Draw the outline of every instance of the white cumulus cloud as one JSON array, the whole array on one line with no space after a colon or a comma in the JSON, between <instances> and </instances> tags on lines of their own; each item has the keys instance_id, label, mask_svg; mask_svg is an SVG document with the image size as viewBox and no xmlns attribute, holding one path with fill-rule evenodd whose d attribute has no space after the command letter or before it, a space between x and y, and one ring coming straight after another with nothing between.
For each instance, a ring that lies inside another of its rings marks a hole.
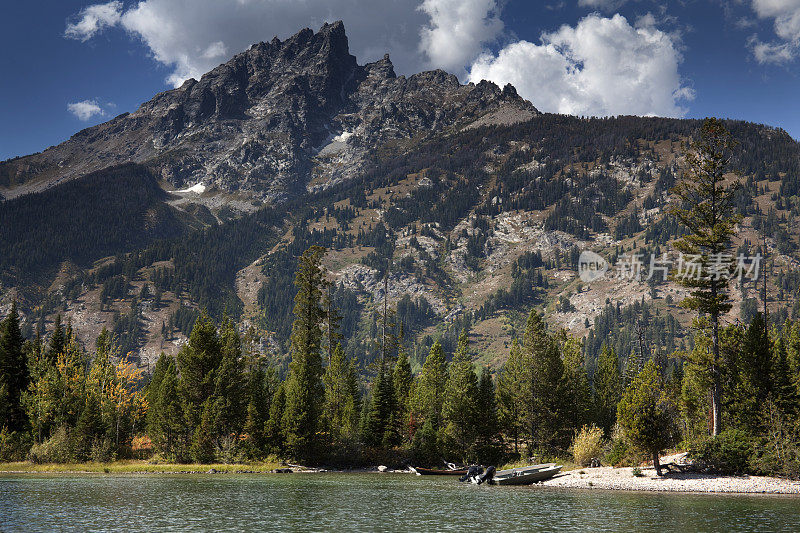
<instances>
[{"instance_id":1,"label":"white cumulus cloud","mask_svg":"<svg viewBox=\"0 0 800 533\"><path fill-rule=\"evenodd\" d=\"M122 2L114 0L105 4L99 4L91 5L81 10L75 17L73 22L68 22L65 32L66 37L83 41L89 40L99 32L109 27L117 25L121 18L123 6Z\"/></svg>"},{"instance_id":2,"label":"white cumulus cloud","mask_svg":"<svg viewBox=\"0 0 800 533\"><path fill-rule=\"evenodd\" d=\"M105 112L98 102L95 100L85 100L77 102L68 103L67 110L80 120L83 121L87 121L96 116L104 116Z\"/></svg>"},{"instance_id":3,"label":"white cumulus cloud","mask_svg":"<svg viewBox=\"0 0 800 533\"><path fill-rule=\"evenodd\" d=\"M245 50L253 43L271 40L274 35L283 39L306 27L317 29L325 22L344 21L352 52L362 62L375 60L390 52L397 73L411 74L428 67L461 69L472 62L486 43L493 40L502 29L496 0L374 0L367 2L348 0L141 0L125 8L119 0L85 7L67 27L66 36L85 41L111 26L120 27L145 44L155 60L172 69L167 82L177 86L190 77L197 78L235 53Z\"/></svg>"},{"instance_id":4,"label":"white cumulus cloud","mask_svg":"<svg viewBox=\"0 0 800 533\"><path fill-rule=\"evenodd\" d=\"M778 39L768 42L762 41L757 35L753 35L748 43L757 61L761 63L786 63L797 58L800 51L800 0L752 0L752 7L758 17L762 19L772 19L774 23L774 31Z\"/></svg>"},{"instance_id":5,"label":"white cumulus cloud","mask_svg":"<svg viewBox=\"0 0 800 533\"><path fill-rule=\"evenodd\" d=\"M466 66L474 60L483 50L483 44L495 39L503 29L503 22L498 18L499 13L495 0L424 0L419 8L430 17L430 23L421 30L420 51L427 57L429 66L440 68L462 75Z\"/></svg>"},{"instance_id":6,"label":"white cumulus cloud","mask_svg":"<svg viewBox=\"0 0 800 533\"><path fill-rule=\"evenodd\" d=\"M621 114L680 116L686 115L685 103L694 98L694 91L683 83L678 69L683 58L678 49L677 37L653 26L653 17L643 17L633 26L620 14L608 18L592 13L581 20L574 27L566 25L554 32L542 34L539 44L523 40L507 45L495 55L483 54L471 67L469 79L474 82L486 79L499 84L512 83L520 94L543 111L582 115L607 116Z\"/></svg>"}]
</instances>

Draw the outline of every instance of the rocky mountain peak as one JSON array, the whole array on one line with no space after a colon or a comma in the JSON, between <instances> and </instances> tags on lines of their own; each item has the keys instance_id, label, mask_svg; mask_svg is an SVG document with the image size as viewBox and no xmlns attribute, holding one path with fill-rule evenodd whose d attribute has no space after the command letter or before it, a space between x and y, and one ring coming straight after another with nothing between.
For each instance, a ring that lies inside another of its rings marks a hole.
<instances>
[{"instance_id":1,"label":"rocky mountain peak","mask_svg":"<svg viewBox=\"0 0 800 533\"><path fill-rule=\"evenodd\" d=\"M367 74L367 76L376 79L392 79L397 77L394 71L393 65L391 61L388 53L383 56L383 58L374 62L364 65L364 70Z\"/></svg>"},{"instance_id":2,"label":"rocky mountain peak","mask_svg":"<svg viewBox=\"0 0 800 533\"><path fill-rule=\"evenodd\" d=\"M434 135L451 128L460 129L471 124L512 122L529 119L539 113L530 103L520 98L510 84L502 89L490 82L462 85L456 76L438 69L398 78L388 55L360 67L350 50L343 22L324 23L317 33L307 28L282 41L277 38L255 44L197 79L189 79L178 88L160 93L134 111L78 133L68 141L38 154L9 163L0 170L14 176L14 182L35 181L42 187L120 163L131 162L146 164L176 189L202 183L208 191L220 190L268 199L282 197L307 185L314 173L330 183L356 175L372 150L388 140ZM325 166L332 156L337 170L330 176ZM7 197L15 192L0 191Z\"/></svg>"}]
</instances>

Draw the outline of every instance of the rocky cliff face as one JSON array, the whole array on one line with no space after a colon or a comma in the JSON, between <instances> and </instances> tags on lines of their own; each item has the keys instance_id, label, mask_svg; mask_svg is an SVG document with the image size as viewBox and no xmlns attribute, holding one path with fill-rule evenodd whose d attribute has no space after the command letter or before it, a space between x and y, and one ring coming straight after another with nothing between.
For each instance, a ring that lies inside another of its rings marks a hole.
<instances>
[{"instance_id":1,"label":"rocky cliff face","mask_svg":"<svg viewBox=\"0 0 800 533\"><path fill-rule=\"evenodd\" d=\"M461 85L455 77L439 70L406 77L397 77L388 56L360 67L350 53L343 23L326 24L316 33L306 28L285 41L261 42L204 75L200 80L188 79L180 88L160 93L133 113L120 115L109 122L81 131L67 141L38 154L0 164L0 173L10 184L24 184L2 191L7 198L53 185L111 165L130 161L146 164L174 188L200 184L226 192L237 192L263 199L275 199L304 189L315 175L314 186L325 186L354 174L371 150L387 141L461 128L479 120L524 121L538 113L533 105L519 97L510 85L502 90L492 83Z\"/></svg>"}]
</instances>

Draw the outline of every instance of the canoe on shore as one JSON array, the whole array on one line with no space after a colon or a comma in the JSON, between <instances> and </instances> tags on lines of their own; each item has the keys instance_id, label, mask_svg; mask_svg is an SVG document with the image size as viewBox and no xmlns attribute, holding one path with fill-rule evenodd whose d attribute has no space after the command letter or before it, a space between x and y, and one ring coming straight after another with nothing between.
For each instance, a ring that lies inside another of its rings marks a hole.
<instances>
[{"instance_id":1,"label":"canoe on shore","mask_svg":"<svg viewBox=\"0 0 800 533\"><path fill-rule=\"evenodd\" d=\"M434 469L419 467L413 467L412 465L411 469L418 475L439 475L458 476L462 476L467 474L467 469L459 469L455 470L443 469Z\"/></svg>"},{"instance_id":2,"label":"canoe on shore","mask_svg":"<svg viewBox=\"0 0 800 533\"><path fill-rule=\"evenodd\" d=\"M560 472L562 466L554 463L547 463L529 467L517 468L499 471L494 476L490 483L500 485L526 485L546 480L551 478Z\"/></svg>"}]
</instances>

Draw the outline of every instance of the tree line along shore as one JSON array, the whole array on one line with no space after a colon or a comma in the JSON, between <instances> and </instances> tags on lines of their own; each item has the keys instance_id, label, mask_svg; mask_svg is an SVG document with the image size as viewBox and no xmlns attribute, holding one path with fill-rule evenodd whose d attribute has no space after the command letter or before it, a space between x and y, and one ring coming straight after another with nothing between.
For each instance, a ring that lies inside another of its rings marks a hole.
<instances>
[{"instance_id":1,"label":"tree line along shore","mask_svg":"<svg viewBox=\"0 0 800 533\"><path fill-rule=\"evenodd\" d=\"M163 354L146 384L142 372L117 354L110 334L101 333L91 354L81 348L71 327L58 324L48 339L23 340L15 307L1 324L3 425L0 441L3 461L26 460L40 464L139 458L155 463L254 463L279 458L341 467L374 465L439 464L442 458L463 463L499 464L532 456L542 459L572 454L578 467L599 459L603 464L632 465L670 447L686 449L711 472L797 476L798 370L800 366L800 322L768 330L760 314L748 325L727 326L721 330L726 429L709 437L709 339L700 329L693 350L660 363L651 359L638 368L623 368L613 349L603 349L593 381L589 381L578 341L562 331L550 332L540 314L532 310L522 339L513 341L508 359L495 376L486 369L477 374L469 352L468 335L464 331L451 358L437 342L432 348L420 373L414 376L401 344L386 333L386 355L374 369L370 387L364 383L354 361L344 355L324 303L324 273L319 263L324 250L313 248L302 256L297 275L298 293L291 362L285 381L264 361L243 352L242 342L231 320L217 325L206 315L198 320L187 343L175 358Z\"/></svg>"},{"instance_id":2,"label":"tree line along shore","mask_svg":"<svg viewBox=\"0 0 800 533\"><path fill-rule=\"evenodd\" d=\"M760 312L747 324L723 325L719 318L731 308L727 293L729 276L676 280L691 291L682 304L697 311L692 348L662 357L621 357L604 346L592 376L588 374L579 339L548 328L543 315L532 309L523 334L512 342L506 363L494 373L473 363L467 330L462 331L453 354L434 342L419 373L414 374L386 297L380 315L380 358L365 369L342 350L338 313L331 300L322 260L326 249L314 245L299 257L294 283L296 292L288 371L282 377L273 365L245 346L233 321L225 316L217 323L205 313L197 319L188 340L175 357L163 354L148 377L121 353L114 337L104 330L89 352L79 345L74 329L58 320L49 336L40 330L32 340L23 337L15 304L2 322L0 339L0 460L39 463L105 462L136 457L155 463L256 463L275 458L308 464L347 467L370 465L440 465L443 458L458 463L503 464L571 455L576 464L635 465L650 458L660 477L659 453L668 449L688 450L698 469L725 474L743 473L800 477L800 321L772 326ZM720 120L708 119L687 155L688 173L674 190L678 202L673 213L687 231L672 245L678 252L698 255L703 266L710 266L712 255L729 251L736 224L734 201L737 183L727 178L726 155L733 146Z\"/></svg>"}]
</instances>

